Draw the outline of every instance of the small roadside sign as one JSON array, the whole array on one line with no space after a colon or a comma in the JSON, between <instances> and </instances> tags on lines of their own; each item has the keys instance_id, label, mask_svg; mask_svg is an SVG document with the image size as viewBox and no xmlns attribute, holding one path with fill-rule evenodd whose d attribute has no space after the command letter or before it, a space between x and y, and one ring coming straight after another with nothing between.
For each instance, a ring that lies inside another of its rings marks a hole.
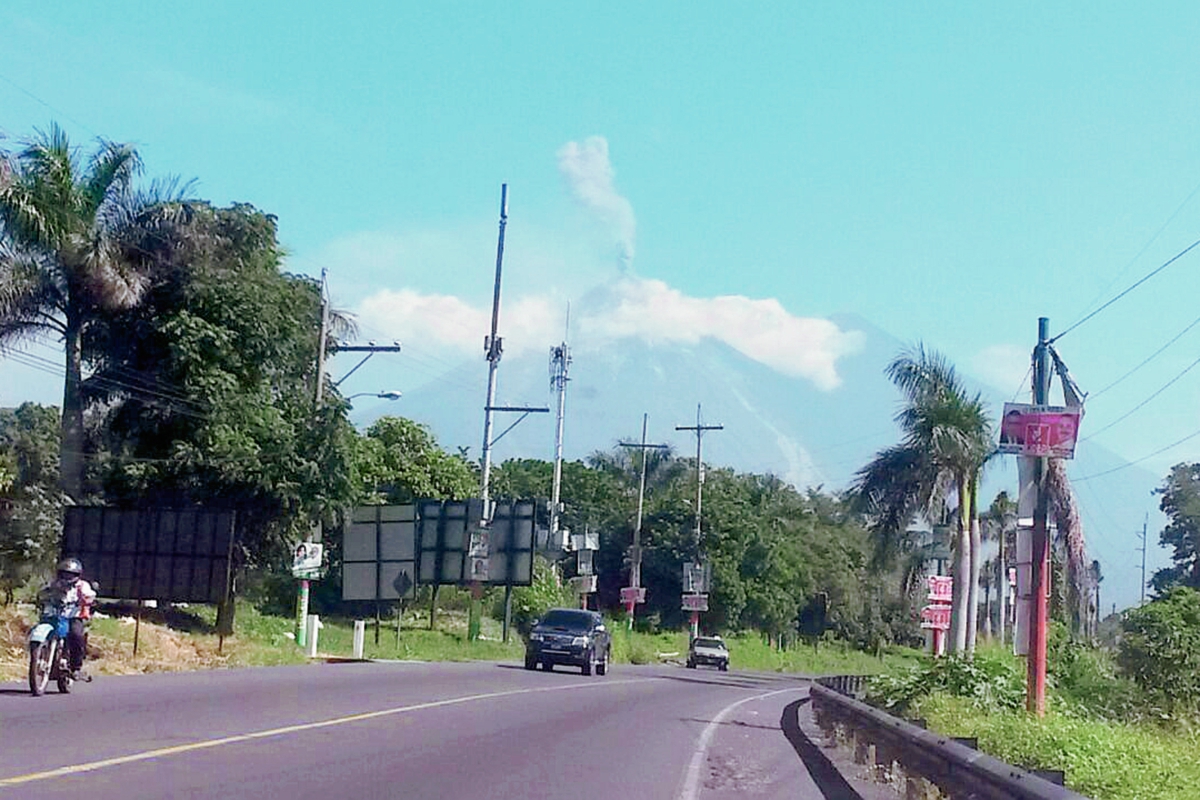
<instances>
[{"instance_id":1,"label":"small roadside sign","mask_svg":"<svg viewBox=\"0 0 1200 800\"><path fill-rule=\"evenodd\" d=\"M646 587L623 587L620 591L620 602L625 604L645 603Z\"/></svg>"},{"instance_id":2,"label":"small roadside sign","mask_svg":"<svg viewBox=\"0 0 1200 800\"><path fill-rule=\"evenodd\" d=\"M311 542L302 542L297 545L294 554L292 566L292 573L294 577L305 579L320 578L323 561L323 544Z\"/></svg>"},{"instance_id":3,"label":"small roadside sign","mask_svg":"<svg viewBox=\"0 0 1200 800\"><path fill-rule=\"evenodd\" d=\"M682 610L704 612L708 611L708 596L704 594L686 594L682 596Z\"/></svg>"}]
</instances>

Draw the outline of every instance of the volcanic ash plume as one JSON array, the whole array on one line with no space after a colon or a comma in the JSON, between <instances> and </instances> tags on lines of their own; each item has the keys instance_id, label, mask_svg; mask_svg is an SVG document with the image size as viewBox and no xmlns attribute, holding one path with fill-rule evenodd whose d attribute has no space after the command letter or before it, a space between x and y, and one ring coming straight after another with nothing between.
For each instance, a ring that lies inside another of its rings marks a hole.
<instances>
[{"instance_id":1,"label":"volcanic ash plume","mask_svg":"<svg viewBox=\"0 0 1200 800\"><path fill-rule=\"evenodd\" d=\"M591 136L581 143L569 142L558 151L558 167L576 199L596 214L603 224L611 228L617 239L622 266L627 269L634 256L635 249L636 221L631 203L616 191L613 184L614 172L610 161L607 140L601 136Z\"/></svg>"}]
</instances>

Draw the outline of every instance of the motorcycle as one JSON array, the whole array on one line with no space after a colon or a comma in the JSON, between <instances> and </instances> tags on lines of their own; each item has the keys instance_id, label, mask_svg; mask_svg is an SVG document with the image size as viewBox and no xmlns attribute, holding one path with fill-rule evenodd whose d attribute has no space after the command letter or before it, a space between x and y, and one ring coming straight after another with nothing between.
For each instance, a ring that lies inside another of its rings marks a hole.
<instances>
[{"instance_id":1,"label":"motorcycle","mask_svg":"<svg viewBox=\"0 0 1200 800\"><path fill-rule=\"evenodd\" d=\"M71 619L62 616L53 608L44 610L39 623L29 632L28 643L30 656L29 683L32 696L39 696L44 693L50 681L54 679L60 693L69 693L74 679L69 663L66 641Z\"/></svg>"}]
</instances>

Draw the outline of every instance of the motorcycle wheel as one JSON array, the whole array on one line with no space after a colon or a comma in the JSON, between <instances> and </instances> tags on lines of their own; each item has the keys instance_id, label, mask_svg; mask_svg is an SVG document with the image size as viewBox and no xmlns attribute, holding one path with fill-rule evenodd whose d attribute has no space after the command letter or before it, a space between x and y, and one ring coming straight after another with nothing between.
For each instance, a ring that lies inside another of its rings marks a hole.
<instances>
[{"instance_id":1,"label":"motorcycle wheel","mask_svg":"<svg viewBox=\"0 0 1200 800\"><path fill-rule=\"evenodd\" d=\"M29 683L32 696L39 696L43 694L49 682L55 647L52 642L42 642L31 648L30 654Z\"/></svg>"},{"instance_id":2,"label":"motorcycle wheel","mask_svg":"<svg viewBox=\"0 0 1200 800\"><path fill-rule=\"evenodd\" d=\"M55 677L59 692L65 694L70 692L73 680L69 665L65 663L65 659L60 661ZM61 650L65 650L64 646Z\"/></svg>"}]
</instances>

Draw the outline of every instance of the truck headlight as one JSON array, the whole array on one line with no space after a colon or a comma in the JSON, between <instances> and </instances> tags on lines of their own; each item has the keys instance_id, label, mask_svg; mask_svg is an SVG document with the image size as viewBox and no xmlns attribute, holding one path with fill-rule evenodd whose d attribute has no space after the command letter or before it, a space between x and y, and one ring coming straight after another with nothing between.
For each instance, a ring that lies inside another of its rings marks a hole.
<instances>
[{"instance_id":1,"label":"truck headlight","mask_svg":"<svg viewBox=\"0 0 1200 800\"><path fill-rule=\"evenodd\" d=\"M586 636L579 636L572 639L572 645L579 647L587 647L589 643L589 638Z\"/></svg>"},{"instance_id":2,"label":"truck headlight","mask_svg":"<svg viewBox=\"0 0 1200 800\"><path fill-rule=\"evenodd\" d=\"M537 641L539 642L543 640L543 635L539 633L535 632L530 634L530 641Z\"/></svg>"}]
</instances>

